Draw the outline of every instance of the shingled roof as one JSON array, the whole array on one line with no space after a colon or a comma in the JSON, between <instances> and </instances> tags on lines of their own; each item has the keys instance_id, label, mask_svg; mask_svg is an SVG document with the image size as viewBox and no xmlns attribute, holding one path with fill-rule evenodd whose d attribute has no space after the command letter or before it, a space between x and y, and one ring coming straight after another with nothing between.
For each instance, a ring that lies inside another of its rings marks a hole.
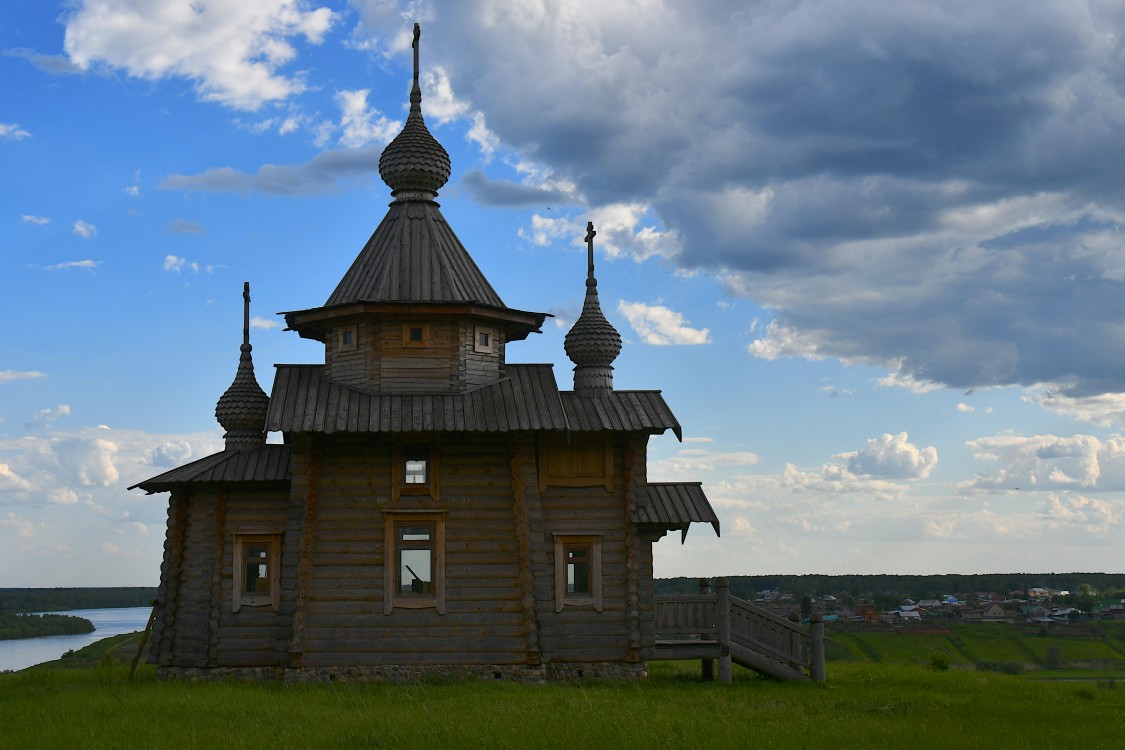
<instances>
[{"instance_id":1,"label":"shingled roof","mask_svg":"<svg viewBox=\"0 0 1125 750\"><path fill-rule=\"evenodd\" d=\"M329 307L357 302L435 303L473 303L504 309L504 303L449 226L436 203L418 200L394 202L381 222L325 304Z\"/></svg>"},{"instance_id":2,"label":"shingled roof","mask_svg":"<svg viewBox=\"0 0 1125 750\"><path fill-rule=\"evenodd\" d=\"M291 448L287 445L268 444L252 449L233 449L214 454L173 469L129 487L129 491L138 487L149 493L164 492L185 484L191 485L225 483L266 483L289 482L291 478Z\"/></svg>"},{"instance_id":3,"label":"shingled roof","mask_svg":"<svg viewBox=\"0 0 1125 750\"><path fill-rule=\"evenodd\" d=\"M334 433L454 431L464 432L557 431L634 431L658 434L670 429L680 436L680 425L658 391L617 391L602 397L586 398L558 390L551 365L508 365L506 379L462 393L392 394L371 394L328 380L321 365L278 365L266 421L268 431Z\"/></svg>"},{"instance_id":4,"label":"shingled roof","mask_svg":"<svg viewBox=\"0 0 1125 750\"><path fill-rule=\"evenodd\" d=\"M720 533L720 522L703 491L701 483L695 483L652 483L647 485L638 496L637 508L633 514L633 519L636 523L668 530L679 529L685 540L690 523L711 523L718 537Z\"/></svg>"}]
</instances>

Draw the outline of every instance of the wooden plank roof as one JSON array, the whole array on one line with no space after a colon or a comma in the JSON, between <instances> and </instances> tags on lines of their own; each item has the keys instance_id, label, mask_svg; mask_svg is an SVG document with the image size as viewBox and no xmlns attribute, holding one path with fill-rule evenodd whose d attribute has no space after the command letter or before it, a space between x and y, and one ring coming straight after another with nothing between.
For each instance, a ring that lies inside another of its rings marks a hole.
<instances>
[{"instance_id":1,"label":"wooden plank roof","mask_svg":"<svg viewBox=\"0 0 1125 750\"><path fill-rule=\"evenodd\" d=\"M637 507L633 514L633 520L639 524L646 524L669 530L676 529L681 530L682 538L686 538L688 528L691 523L710 523L718 536L720 532L720 522L703 491L701 483L650 483L638 493Z\"/></svg>"},{"instance_id":2,"label":"wooden plank roof","mask_svg":"<svg viewBox=\"0 0 1125 750\"><path fill-rule=\"evenodd\" d=\"M463 393L371 394L325 379L323 365L278 365L266 421L266 431L332 433L341 432L364 433L428 432L594 431L603 430L660 433L672 428L679 437L680 425L658 391L619 391L596 399L558 391L552 365L507 365L507 378Z\"/></svg>"},{"instance_id":3,"label":"wooden plank roof","mask_svg":"<svg viewBox=\"0 0 1125 750\"><path fill-rule=\"evenodd\" d=\"M291 478L291 447L287 445L268 444L251 450L226 450L189 463L129 487L130 491L138 487L149 493L168 491L177 485L213 483L256 483L289 482Z\"/></svg>"},{"instance_id":4,"label":"wooden plank roof","mask_svg":"<svg viewBox=\"0 0 1125 750\"><path fill-rule=\"evenodd\" d=\"M329 307L357 302L471 302L501 308L505 305L448 224L435 202L417 200L392 202L386 215L324 305Z\"/></svg>"}]
</instances>

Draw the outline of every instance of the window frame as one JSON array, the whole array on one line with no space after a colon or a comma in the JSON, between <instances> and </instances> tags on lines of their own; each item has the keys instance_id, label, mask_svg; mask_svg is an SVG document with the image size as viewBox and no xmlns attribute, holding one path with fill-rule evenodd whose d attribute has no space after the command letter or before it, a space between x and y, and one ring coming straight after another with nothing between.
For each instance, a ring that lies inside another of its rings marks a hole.
<instances>
[{"instance_id":1,"label":"window frame","mask_svg":"<svg viewBox=\"0 0 1125 750\"><path fill-rule=\"evenodd\" d=\"M473 349L475 353L490 354L495 353L496 349L496 342L497 334L496 329L487 326L475 325L473 333ZM480 337L483 335L488 336L488 343L484 344L480 343Z\"/></svg>"},{"instance_id":2,"label":"window frame","mask_svg":"<svg viewBox=\"0 0 1125 750\"><path fill-rule=\"evenodd\" d=\"M337 330L337 352L349 352L358 350L358 329L356 325L352 325L342 327ZM347 344L346 337L350 333L352 341Z\"/></svg>"},{"instance_id":3,"label":"window frame","mask_svg":"<svg viewBox=\"0 0 1125 750\"><path fill-rule=\"evenodd\" d=\"M566 607L591 607L598 612L603 612L602 587L602 558L601 553L602 533L555 533L554 538L555 611L560 612ZM590 551L589 564L590 592L577 594L568 592L568 565L567 552L573 549L586 549Z\"/></svg>"},{"instance_id":4,"label":"window frame","mask_svg":"<svg viewBox=\"0 0 1125 750\"><path fill-rule=\"evenodd\" d=\"M281 534L276 532L250 531L240 531L232 533L232 611L237 612L243 607L271 607L273 611L277 611L280 599L281 553ZM264 593L258 592L250 593L243 591L247 561L246 557L249 546L267 546L266 566L269 583L269 591Z\"/></svg>"},{"instance_id":5,"label":"window frame","mask_svg":"<svg viewBox=\"0 0 1125 750\"><path fill-rule=\"evenodd\" d=\"M384 614L389 616L396 608L405 609L434 608L438 614L445 614L445 511L419 510L397 510L384 513ZM433 532L431 543L431 593L427 595L402 594L399 590L400 553L403 549L399 544L399 529L409 525L432 524Z\"/></svg>"},{"instance_id":6,"label":"window frame","mask_svg":"<svg viewBox=\"0 0 1125 750\"><path fill-rule=\"evenodd\" d=\"M436 501L440 496L440 469L438 444L436 439L408 440L395 440L392 459L392 501L398 501L401 496L427 496ZM407 483L406 461L425 454L426 470L426 483Z\"/></svg>"},{"instance_id":7,"label":"window frame","mask_svg":"<svg viewBox=\"0 0 1125 750\"><path fill-rule=\"evenodd\" d=\"M427 322L417 321L403 322L402 335L402 346L408 348L428 348L430 339L430 324ZM411 328L420 328L422 332L422 340L416 341L411 338Z\"/></svg>"}]
</instances>

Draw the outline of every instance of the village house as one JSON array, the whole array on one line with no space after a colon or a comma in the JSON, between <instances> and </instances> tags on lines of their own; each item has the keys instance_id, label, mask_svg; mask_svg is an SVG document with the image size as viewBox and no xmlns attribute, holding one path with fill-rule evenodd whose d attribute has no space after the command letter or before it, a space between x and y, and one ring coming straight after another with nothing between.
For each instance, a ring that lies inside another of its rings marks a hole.
<instances>
[{"instance_id":1,"label":"village house","mask_svg":"<svg viewBox=\"0 0 1125 750\"><path fill-rule=\"evenodd\" d=\"M565 352L573 363L573 389L560 389L552 365L510 363L507 350L539 330L548 315L507 307L445 220L435 199L450 175L449 156L424 125L418 79L418 34L415 26L414 78L407 124L381 155L379 171L394 197L385 216L323 306L284 313L287 329L324 345L323 364L278 365L268 397L255 379L249 337L249 287L244 288L243 341L234 382L218 401L215 414L225 433L225 450L136 484L148 493L169 493L165 549L149 653L162 677L252 677L293 680L346 678L405 679L427 674L494 679L550 679L586 676L640 677L656 650L656 608L653 589L653 543L672 530L684 537L692 523L720 524L699 483L650 483L645 460L649 437L682 428L658 390L615 390L612 366L623 342L601 310L594 266L594 226L587 227L587 267L572 280L583 311L565 338Z\"/></svg>"}]
</instances>

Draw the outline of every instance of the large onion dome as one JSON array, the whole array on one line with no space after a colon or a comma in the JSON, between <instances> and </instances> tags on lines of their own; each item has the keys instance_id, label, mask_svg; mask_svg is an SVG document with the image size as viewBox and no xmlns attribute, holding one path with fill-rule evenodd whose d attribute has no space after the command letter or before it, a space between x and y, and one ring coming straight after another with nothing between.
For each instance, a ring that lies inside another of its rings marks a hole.
<instances>
[{"instance_id":1,"label":"large onion dome","mask_svg":"<svg viewBox=\"0 0 1125 750\"><path fill-rule=\"evenodd\" d=\"M392 195L399 199L419 198L432 199L440 188L448 181L451 171L450 159L445 149L428 131L421 112L421 93L419 83L419 65L418 61L420 30L419 24L414 24L414 70L413 83L410 95L410 111L404 127L385 149L380 157L379 166L380 176L392 190Z\"/></svg>"}]
</instances>

